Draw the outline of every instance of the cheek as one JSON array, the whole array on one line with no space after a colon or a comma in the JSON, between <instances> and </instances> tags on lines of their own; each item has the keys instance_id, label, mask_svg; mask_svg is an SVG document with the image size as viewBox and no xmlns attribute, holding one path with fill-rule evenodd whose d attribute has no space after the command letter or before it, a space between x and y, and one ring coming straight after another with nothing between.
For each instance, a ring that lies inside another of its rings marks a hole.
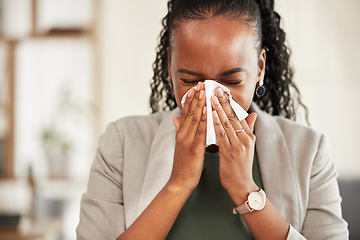
<instances>
[{"instance_id":1,"label":"cheek","mask_svg":"<svg viewBox=\"0 0 360 240\"><path fill-rule=\"evenodd\" d=\"M246 111L248 111L251 105L253 99L255 87L254 83L250 85L242 87L244 88L238 89L230 89L231 94L234 100Z\"/></svg>"},{"instance_id":2,"label":"cheek","mask_svg":"<svg viewBox=\"0 0 360 240\"><path fill-rule=\"evenodd\" d=\"M173 91L174 89L174 94L176 102L179 108L182 109L181 102L182 98L185 94L191 87L188 87L182 86L176 82L174 82L174 86L172 87L174 87Z\"/></svg>"}]
</instances>

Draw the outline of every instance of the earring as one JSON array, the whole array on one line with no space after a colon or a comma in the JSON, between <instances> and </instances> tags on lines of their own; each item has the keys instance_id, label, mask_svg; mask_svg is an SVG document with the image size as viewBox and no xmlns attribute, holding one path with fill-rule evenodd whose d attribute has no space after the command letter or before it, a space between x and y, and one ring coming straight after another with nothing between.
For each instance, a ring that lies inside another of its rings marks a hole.
<instances>
[{"instance_id":1,"label":"earring","mask_svg":"<svg viewBox=\"0 0 360 240\"><path fill-rule=\"evenodd\" d=\"M165 89L168 94L172 94L173 92L173 88L172 81L170 78L165 87Z\"/></svg>"},{"instance_id":2,"label":"earring","mask_svg":"<svg viewBox=\"0 0 360 240\"><path fill-rule=\"evenodd\" d=\"M265 92L265 87L263 85L263 80L264 79L260 80L259 85L256 89L256 94L259 98L263 96L264 96Z\"/></svg>"}]
</instances>

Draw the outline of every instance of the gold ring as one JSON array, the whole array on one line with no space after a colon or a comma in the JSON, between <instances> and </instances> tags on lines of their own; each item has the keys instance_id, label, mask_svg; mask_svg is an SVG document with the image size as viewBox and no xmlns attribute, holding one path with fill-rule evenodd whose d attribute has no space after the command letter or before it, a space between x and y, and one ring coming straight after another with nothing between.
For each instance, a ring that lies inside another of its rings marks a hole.
<instances>
[{"instance_id":1,"label":"gold ring","mask_svg":"<svg viewBox=\"0 0 360 240\"><path fill-rule=\"evenodd\" d=\"M244 128L237 130L235 130L236 133L241 132L245 131L244 130Z\"/></svg>"}]
</instances>

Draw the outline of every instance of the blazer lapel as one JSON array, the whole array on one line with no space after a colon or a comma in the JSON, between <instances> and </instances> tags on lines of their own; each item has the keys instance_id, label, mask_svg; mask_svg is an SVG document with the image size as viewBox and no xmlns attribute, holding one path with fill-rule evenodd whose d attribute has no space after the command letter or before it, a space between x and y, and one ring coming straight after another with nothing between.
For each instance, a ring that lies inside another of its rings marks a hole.
<instances>
[{"instance_id":1,"label":"blazer lapel","mask_svg":"<svg viewBox=\"0 0 360 240\"><path fill-rule=\"evenodd\" d=\"M173 117L178 116L180 113L179 109L177 108L167 115L160 124L158 128L158 132L155 136L152 144L147 167L141 191L137 210L135 219L141 214L167 182L171 174L172 169L173 165L173 159L175 143L175 137L176 133L175 128L172 121Z\"/></svg>"},{"instance_id":2,"label":"blazer lapel","mask_svg":"<svg viewBox=\"0 0 360 240\"><path fill-rule=\"evenodd\" d=\"M290 157L284 134L277 122L273 117L262 111L253 103L250 110L257 112L258 116L255 124L256 146L261 176L264 188L268 198L286 220L296 228L300 226L299 221L299 194L296 182L292 160Z\"/></svg>"}]
</instances>

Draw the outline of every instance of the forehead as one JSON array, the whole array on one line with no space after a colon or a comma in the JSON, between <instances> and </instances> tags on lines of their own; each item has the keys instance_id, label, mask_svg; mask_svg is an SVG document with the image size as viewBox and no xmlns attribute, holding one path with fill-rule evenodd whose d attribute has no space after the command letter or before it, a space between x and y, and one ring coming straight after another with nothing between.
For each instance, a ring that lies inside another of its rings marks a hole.
<instances>
[{"instance_id":1,"label":"forehead","mask_svg":"<svg viewBox=\"0 0 360 240\"><path fill-rule=\"evenodd\" d=\"M181 29L179 30L183 32L188 34L197 33L191 30L196 30L201 33L212 32L209 30L215 30L227 35L232 33L228 31L231 29L234 31L245 31L242 33L252 34L252 30L249 24L245 22L241 19L223 15L217 16L208 16L202 19L190 19L180 20L175 23L175 31Z\"/></svg>"},{"instance_id":2,"label":"forehead","mask_svg":"<svg viewBox=\"0 0 360 240\"><path fill-rule=\"evenodd\" d=\"M254 54L257 56L255 37L251 27L246 23L239 19L235 19L224 16L216 16L203 19L180 21L176 23L173 33L172 46L172 53L179 57L185 56L194 60L209 59L211 58L236 59Z\"/></svg>"}]
</instances>

